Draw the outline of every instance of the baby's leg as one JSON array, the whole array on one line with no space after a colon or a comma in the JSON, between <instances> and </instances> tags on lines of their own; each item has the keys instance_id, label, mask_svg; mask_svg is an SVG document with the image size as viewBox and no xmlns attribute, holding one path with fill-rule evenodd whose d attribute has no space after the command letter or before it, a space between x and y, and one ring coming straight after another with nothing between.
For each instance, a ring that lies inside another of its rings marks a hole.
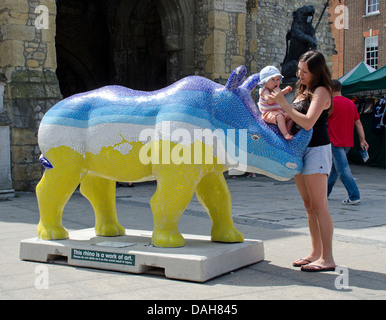
<instances>
[{"instance_id":1,"label":"baby's leg","mask_svg":"<svg viewBox=\"0 0 386 320\"><path fill-rule=\"evenodd\" d=\"M287 130L290 134L291 133L294 123L294 121L292 119L288 118L287 119L287 126L286 124Z\"/></svg>"},{"instance_id":2,"label":"baby's leg","mask_svg":"<svg viewBox=\"0 0 386 320\"><path fill-rule=\"evenodd\" d=\"M287 126L285 116L282 114L278 114L276 118L279 129L283 135L286 140L288 140L292 139L293 136L291 135L287 129Z\"/></svg>"}]
</instances>

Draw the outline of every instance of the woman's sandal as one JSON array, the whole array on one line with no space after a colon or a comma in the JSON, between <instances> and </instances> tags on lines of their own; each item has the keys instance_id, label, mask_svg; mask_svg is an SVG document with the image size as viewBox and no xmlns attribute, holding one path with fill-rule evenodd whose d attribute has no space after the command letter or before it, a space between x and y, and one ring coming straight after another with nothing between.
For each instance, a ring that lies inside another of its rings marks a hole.
<instances>
[{"instance_id":1,"label":"woman's sandal","mask_svg":"<svg viewBox=\"0 0 386 320\"><path fill-rule=\"evenodd\" d=\"M316 265L308 264L310 265L304 265L301 267L301 271L310 272L320 272L335 271L335 267L331 267Z\"/></svg>"},{"instance_id":2,"label":"woman's sandal","mask_svg":"<svg viewBox=\"0 0 386 320\"><path fill-rule=\"evenodd\" d=\"M296 267L301 267L308 264L312 262L312 261L302 258L299 259L294 262L293 261L293 266Z\"/></svg>"}]
</instances>

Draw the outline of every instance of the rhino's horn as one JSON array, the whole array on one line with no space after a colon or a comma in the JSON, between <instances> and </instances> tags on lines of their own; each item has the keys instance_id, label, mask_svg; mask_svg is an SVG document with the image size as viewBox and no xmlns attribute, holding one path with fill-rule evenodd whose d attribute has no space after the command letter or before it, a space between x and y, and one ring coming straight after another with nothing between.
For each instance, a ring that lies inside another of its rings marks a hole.
<instances>
[{"instance_id":1,"label":"rhino's horn","mask_svg":"<svg viewBox=\"0 0 386 320\"><path fill-rule=\"evenodd\" d=\"M247 71L246 67L242 65L233 70L225 86L228 90L234 90L238 88L242 82L242 81L246 75Z\"/></svg>"},{"instance_id":2,"label":"rhino's horn","mask_svg":"<svg viewBox=\"0 0 386 320\"><path fill-rule=\"evenodd\" d=\"M241 87L250 91L252 91L256 86L260 80L260 73L256 73L248 77L240 87Z\"/></svg>"}]
</instances>

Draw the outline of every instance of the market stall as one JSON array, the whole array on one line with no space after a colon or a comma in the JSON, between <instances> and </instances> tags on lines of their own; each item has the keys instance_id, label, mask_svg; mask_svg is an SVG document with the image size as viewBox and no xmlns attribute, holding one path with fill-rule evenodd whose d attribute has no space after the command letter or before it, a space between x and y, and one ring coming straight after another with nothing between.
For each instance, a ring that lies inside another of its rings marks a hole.
<instances>
[{"instance_id":1,"label":"market stall","mask_svg":"<svg viewBox=\"0 0 386 320\"><path fill-rule=\"evenodd\" d=\"M385 115L386 111L386 66L385 66L376 71L370 72L365 76L348 79L342 83L342 94L352 100L356 105L365 131L366 139L370 146L369 151L370 160L364 163L359 152L360 148L356 131L354 148L351 149L348 155L350 162L372 166L386 168L386 134L385 129L386 119Z\"/></svg>"},{"instance_id":2,"label":"market stall","mask_svg":"<svg viewBox=\"0 0 386 320\"><path fill-rule=\"evenodd\" d=\"M343 83L342 84L342 94L345 95L351 93L359 92L363 91L367 91L386 90L386 66L384 66L378 70L359 78Z\"/></svg>"},{"instance_id":3,"label":"market stall","mask_svg":"<svg viewBox=\"0 0 386 320\"><path fill-rule=\"evenodd\" d=\"M338 80L344 85L355 82L356 80L365 76L375 71L376 71L376 69L368 65L364 62L362 61L356 66Z\"/></svg>"}]
</instances>

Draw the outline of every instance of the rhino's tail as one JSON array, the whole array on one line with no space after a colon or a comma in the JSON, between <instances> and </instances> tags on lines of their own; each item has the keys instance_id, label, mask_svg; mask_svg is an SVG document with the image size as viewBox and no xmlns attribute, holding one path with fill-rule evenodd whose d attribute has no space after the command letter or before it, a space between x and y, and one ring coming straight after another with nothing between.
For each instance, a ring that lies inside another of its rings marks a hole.
<instances>
[{"instance_id":1,"label":"rhino's tail","mask_svg":"<svg viewBox=\"0 0 386 320\"><path fill-rule=\"evenodd\" d=\"M42 164L44 168L48 169L52 169L53 167L53 166L48 159L43 156L43 154L42 154L39 159L40 163Z\"/></svg>"}]
</instances>

